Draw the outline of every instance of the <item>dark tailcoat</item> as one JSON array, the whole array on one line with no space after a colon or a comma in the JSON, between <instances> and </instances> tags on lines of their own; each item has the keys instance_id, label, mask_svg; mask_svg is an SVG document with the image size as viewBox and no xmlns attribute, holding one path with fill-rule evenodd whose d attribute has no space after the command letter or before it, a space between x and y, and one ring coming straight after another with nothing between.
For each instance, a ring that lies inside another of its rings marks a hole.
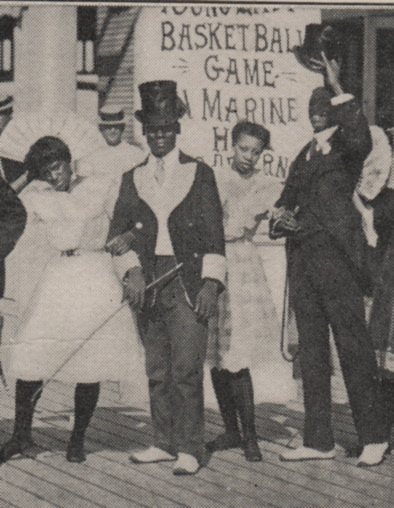
<instances>
[{"instance_id":1,"label":"dark tailcoat","mask_svg":"<svg viewBox=\"0 0 394 508\"><path fill-rule=\"evenodd\" d=\"M311 144L307 144L292 164L286 184L281 196L276 205L292 210L298 207L297 219L301 227L301 231L288 240L288 247L292 249L292 243L323 230L328 233L359 277L365 289L369 282L364 263L365 259L366 243L362 229L361 218L352 201L354 191L362 171L363 163L372 148L372 143L367 121L360 111L355 100L337 106L338 129L328 142L331 147L330 153L325 154L320 151L313 153L308 161L307 157Z\"/></svg>"},{"instance_id":2,"label":"dark tailcoat","mask_svg":"<svg viewBox=\"0 0 394 508\"><path fill-rule=\"evenodd\" d=\"M329 329L332 329L359 439L362 444L383 442L387 437L383 409L377 386L377 367L371 340L365 320L364 293L372 288L365 265L366 242L363 235L361 218L352 201L353 195L362 170L364 160L370 151L372 146L368 124L355 101L351 100L337 106L338 128L328 141L322 151L311 150L310 157L306 156L311 145L307 145L298 156L293 164L285 187L277 205L296 212L296 218L301 228L299 232L289 235L287 242L288 256L290 301L294 308L299 338L299 355L303 384L305 412L304 445L321 450L331 450L335 444L331 424L330 363Z\"/></svg>"},{"instance_id":3,"label":"dark tailcoat","mask_svg":"<svg viewBox=\"0 0 394 508\"><path fill-rule=\"evenodd\" d=\"M207 165L180 152L180 164L197 163L194 181L187 195L171 213L168 220L169 233L177 262L183 264L180 274L189 299L194 302L201 285L201 278L204 256L208 254L225 255L225 247L223 225L223 214L215 179L212 169ZM133 248L138 254L147 284L154 278L155 249L158 230L157 218L147 203L139 196L134 179L134 172L138 168L147 164L146 160L140 165L124 174L109 233L109 239L130 230L134 232L136 237Z\"/></svg>"}]
</instances>

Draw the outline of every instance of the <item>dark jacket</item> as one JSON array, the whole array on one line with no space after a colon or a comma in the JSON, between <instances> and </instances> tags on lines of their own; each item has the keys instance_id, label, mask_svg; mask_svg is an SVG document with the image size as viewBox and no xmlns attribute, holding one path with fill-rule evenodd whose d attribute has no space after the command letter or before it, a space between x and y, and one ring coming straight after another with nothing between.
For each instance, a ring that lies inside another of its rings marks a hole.
<instances>
[{"instance_id":1,"label":"dark jacket","mask_svg":"<svg viewBox=\"0 0 394 508\"><path fill-rule=\"evenodd\" d=\"M361 224L361 218L352 201L354 191L362 171L364 161L373 146L367 121L355 100L351 100L336 107L338 129L329 140L331 148L329 153L316 152L307 160L310 143L304 147L293 163L282 194L276 205L293 211L298 207L296 218L301 227L301 231L289 237L289 247L317 232L323 230L329 234L352 266L363 278L364 256L367 248Z\"/></svg>"},{"instance_id":2,"label":"dark jacket","mask_svg":"<svg viewBox=\"0 0 394 508\"><path fill-rule=\"evenodd\" d=\"M4 261L7 255L12 251L23 232L26 224L27 214L25 209L22 203L16 194L9 185L1 177L0 180L0 262L0 297L4 296L5 276L5 265Z\"/></svg>"},{"instance_id":3,"label":"dark jacket","mask_svg":"<svg viewBox=\"0 0 394 508\"><path fill-rule=\"evenodd\" d=\"M168 222L169 231L174 253L178 263L184 263L180 272L181 278L189 298L193 304L201 285L201 279L203 259L206 254L216 254L224 256L225 250L222 209L214 175L212 169L207 165L180 152L179 163L184 164L193 162L197 164L195 179L188 193L181 203L173 210L169 217ZM148 204L139 197L134 181L134 171L139 167L146 165L147 161L123 175L119 196L116 204L108 238L110 239L132 229L136 237L133 248L138 254L147 284L154 279L155 248L158 230L157 218Z\"/></svg>"}]
</instances>

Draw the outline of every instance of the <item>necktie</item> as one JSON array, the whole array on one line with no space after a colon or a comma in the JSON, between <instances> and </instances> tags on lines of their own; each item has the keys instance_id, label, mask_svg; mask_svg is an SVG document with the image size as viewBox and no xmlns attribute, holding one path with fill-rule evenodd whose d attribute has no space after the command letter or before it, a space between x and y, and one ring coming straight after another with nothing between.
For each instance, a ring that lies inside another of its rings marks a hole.
<instances>
[{"instance_id":1,"label":"necktie","mask_svg":"<svg viewBox=\"0 0 394 508\"><path fill-rule=\"evenodd\" d=\"M164 162L163 158L157 158L156 161L155 179L160 186L164 183L165 175Z\"/></svg>"},{"instance_id":2,"label":"necktie","mask_svg":"<svg viewBox=\"0 0 394 508\"><path fill-rule=\"evenodd\" d=\"M307 160L310 160L313 155L317 152L318 144L317 139L314 137L311 142L310 145L307 155Z\"/></svg>"}]
</instances>

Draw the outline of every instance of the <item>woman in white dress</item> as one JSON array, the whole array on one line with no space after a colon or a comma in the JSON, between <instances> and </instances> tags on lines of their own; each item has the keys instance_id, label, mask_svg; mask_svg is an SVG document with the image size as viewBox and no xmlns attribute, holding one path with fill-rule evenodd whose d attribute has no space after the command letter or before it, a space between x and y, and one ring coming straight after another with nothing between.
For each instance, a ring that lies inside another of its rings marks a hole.
<instances>
[{"instance_id":1,"label":"woman in white dress","mask_svg":"<svg viewBox=\"0 0 394 508\"><path fill-rule=\"evenodd\" d=\"M282 376L291 379L291 369L281 357L279 321L257 246L251 241L262 219L266 219L280 191L279 182L265 175L263 171L255 168L262 151L270 144L270 132L261 125L244 121L237 124L232 131L233 157L231 166L219 169L216 173L224 214L228 271L227 289L221 296L217 326L211 329L211 340L216 346L216 365L211 370L212 382L225 427L225 432L206 445L211 452L242 446L247 461L261 461L262 457L258 446L255 425L254 399L258 393L257 402L268 399L264 396L270 391L281 390ZM238 425L238 415L242 426L242 438ZM257 385L253 390L252 377Z\"/></svg>"},{"instance_id":2,"label":"woman in white dress","mask_svg":"<svg viewBox=\"0 0 394 508\"><path fill-rule=\"evenodd\" d=\"M16 300L20 310L18 319L6 318L3 338L2 355L9 378L16 379L16 408L13 436L0 448L0 464L17 454L34 457L38 451L32 439L31 431L35 405L44 381L50 379L68 358L72 357L56 375L55 379L63 382L77 383L75 391L75 421L67 451L67 461L84 462L84 435L97 404L101 380L119 381L129 378L138 360L138 336L133 316L127 305L109 319L121 305L123 294L121 283L114 269L121 256L113 257L104 250L111 207L108 203L108 182L105 178L92 176L85 179L73 179L71 167L71 154L67 145L57 137L45 136L32 145L24 161L29 183L20 195L28 215L26 229L12 255L7 260L7 274L5 296ZM107 323L100 328L107 318Z\"/></svg>"}]
</instances>

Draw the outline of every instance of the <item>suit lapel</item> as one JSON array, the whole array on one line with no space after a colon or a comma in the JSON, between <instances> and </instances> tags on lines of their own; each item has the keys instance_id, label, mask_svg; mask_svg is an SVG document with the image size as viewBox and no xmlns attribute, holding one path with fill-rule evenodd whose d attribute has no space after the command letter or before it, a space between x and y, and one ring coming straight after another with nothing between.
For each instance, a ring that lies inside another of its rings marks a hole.
<instances>
[{"instance_id":1,"label":"suit lapel","mask_svg":"<svg viewBox=\"0 0 394 508\"><path fill-rule=\"evenodd\" d=\"M172 170L166 177L162 189L157 185L151 165L147 165L147 160L145 163L134 170L134 181L139 197L149 206L156 216L161 215L164 213L169 216L174 209L183 201L189 192L193 184L195 178L197 165L196 161L182 163L178 161L176 166Z\"/></svg>"}]
</instances>

